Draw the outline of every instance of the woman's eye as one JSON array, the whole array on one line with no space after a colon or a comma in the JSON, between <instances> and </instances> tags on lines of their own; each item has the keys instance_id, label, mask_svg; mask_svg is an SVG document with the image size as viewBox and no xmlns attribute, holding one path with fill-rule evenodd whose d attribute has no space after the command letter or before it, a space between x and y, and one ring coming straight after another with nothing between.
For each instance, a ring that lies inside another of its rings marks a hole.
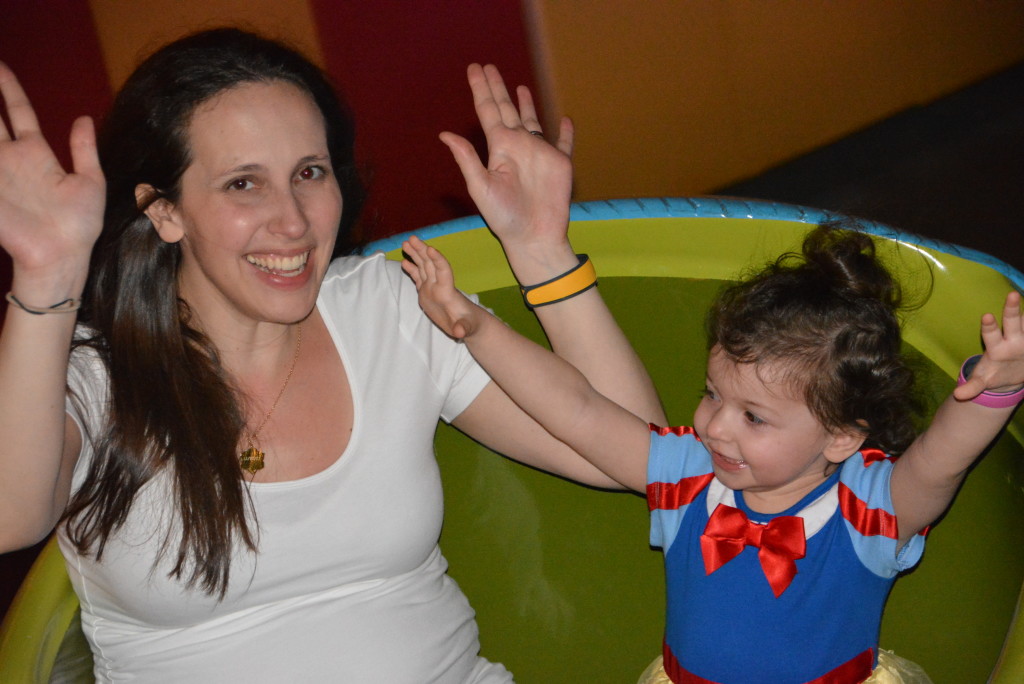
<instances>
[{"instance_id":1,"label":"woman's eye","mask_svg":"<svg viewBox=\"0 0 1024 684\"><path fill-rule=\"evenodd\" d=\"M326 169L321 166L310 166L302 169L298 175L301 180L316 180L324 177L327 173Z\"/></svg>"},{"instance_id":2,"label":"woman's eye","mask_svg":"<svg viewBox=\"0 0 1024 684\"><path fill-rule=\"evenodd\" d=\"M231 190L239 190L241 191L253 189L255 186L251 179L247 178L240 178L232 180L228 183L227 188Z\"/></svg>"},{"instance_id":3,"label":"woman's eye","mask_svg":"<svg viewBox=\"0 0 1024 684\"><path fill-rule=\"evenodd\" d=\"M744 414L747 421L752 424L757 425L761 425L765 423L765 421L748 411Z\"/></svg>"},{"instance_id":4,"label":"woman's eye","mask_svg":"<svg viewBox=\"0 0 1024 684\"><path fill-rule=\"evenodd\" d=\"M706 398L712 401L718 399L714 391L706 387L701 393L702 398Z\"/></svg>"}]
</instances>

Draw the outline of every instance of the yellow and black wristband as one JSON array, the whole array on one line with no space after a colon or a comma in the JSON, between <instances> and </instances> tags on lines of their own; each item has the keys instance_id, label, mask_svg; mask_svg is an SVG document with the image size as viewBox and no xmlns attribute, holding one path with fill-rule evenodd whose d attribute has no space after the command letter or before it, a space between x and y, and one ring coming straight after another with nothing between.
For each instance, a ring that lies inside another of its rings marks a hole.
<instances>
[{"instance_id":1,"label":"yellow and black wristband","mask_svg":"<svg viewBox=\"0 0 1024 684\"><path fill-rule=\"evenodd\" d=\"M582 293L597 285L596 271L587 254L576 254L579 263L567 272L547 281L531 286L521 286L520 289L526 306L532 310L537 307L552 304L566 300Z\"/></svg>"}]
</instances>

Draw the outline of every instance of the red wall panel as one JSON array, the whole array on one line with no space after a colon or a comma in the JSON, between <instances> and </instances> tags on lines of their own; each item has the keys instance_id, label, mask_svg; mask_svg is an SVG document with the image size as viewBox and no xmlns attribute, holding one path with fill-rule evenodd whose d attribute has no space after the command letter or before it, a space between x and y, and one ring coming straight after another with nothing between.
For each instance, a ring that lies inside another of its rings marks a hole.
<instances>
[{"instance_id":1,"label":"red wall panel","mask_svg":"<svg viewBox=\"0 0 1024 684\"><path fill-rule=\"evenodd\" d=\"M466 66L473 62L497 64L511 87L522 83L535 88L519 0L417 0L369 2L338 2L334 0L311 0L327 69L348 98L357 118L357 155L369 172L370 194L364 217L366 238L377 238L476 212L448 150L437 138L441 131L450 130L469 137L483 154L483 144L465 77Z\"/></svg>"}]
</instances>

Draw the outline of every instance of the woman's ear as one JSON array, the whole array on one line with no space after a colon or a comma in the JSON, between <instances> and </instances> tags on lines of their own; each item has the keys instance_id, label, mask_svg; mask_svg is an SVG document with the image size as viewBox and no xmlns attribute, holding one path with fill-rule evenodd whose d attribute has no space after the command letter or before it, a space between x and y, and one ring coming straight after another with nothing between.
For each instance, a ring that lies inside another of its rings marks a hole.
<instances>
[{"instance_id":1,"label":"woman's ear","mask_svg":"<svg viewBox=\"0 0 1024 684\"><path fill-rule=\"evenodd\" d=\"M828 461L838 464L846 460L860 449L867 437L866 431L852 427L837 431L832 433L823 453ZM863 427L867 428L866 423Z\"/></svg>"},{"instance_id":2,"label":"woman's ear","mask_svg":"<svg viewBox=\"0 0 1024 684\"><path fill-rule=\"evenodd\" d=\"M179 215L170 201L164 198L152 199L157 192L150 184L138 184L135 190L137 206L145 207L144 212L150 220L160 238L166 243L176 243L184 237L184 231Z\"/></svg>"}]
</instances>

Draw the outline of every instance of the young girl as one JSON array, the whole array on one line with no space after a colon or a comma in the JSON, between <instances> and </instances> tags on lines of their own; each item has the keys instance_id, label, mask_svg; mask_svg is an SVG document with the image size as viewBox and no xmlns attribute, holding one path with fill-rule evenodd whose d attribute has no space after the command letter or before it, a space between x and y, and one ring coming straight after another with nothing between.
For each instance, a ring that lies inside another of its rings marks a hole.
<instances>
[{"instance_id":1,"label":"young girl","mask_svg":"<svg viewBox=\"0 0 1024 684\"><path fill-rule=\"evenodd\" d=\"M668 608L662 663L645 672L642 682L798 683L817 682L907 681L916 666L877 651L882 607L896 575L921 559L926 528L945 510L972 462L996 435L1024 394L1024 341L1018 292L1006 296L1002 328L990 313L980 321L985 353L966 362L960 385L938 410L928 428L915 438L913 377L900 352L899 287L876 258L870 236L822 226L809 233L801 255L787 254L749 279L723 291L711 309L706 388L691 427L659 428L648 424L595 391L575 368L517 334L454 290L450 266L437 251L413 237L405 245L405 269L416 282L422 308L447 334L462 340L498 384L541 424L623 485L646 494L652 514L651 542L665 551ZM560 300L594 284L577 269L565 284L547 283L546 299Z\"/></svg>"}]
</instances>

